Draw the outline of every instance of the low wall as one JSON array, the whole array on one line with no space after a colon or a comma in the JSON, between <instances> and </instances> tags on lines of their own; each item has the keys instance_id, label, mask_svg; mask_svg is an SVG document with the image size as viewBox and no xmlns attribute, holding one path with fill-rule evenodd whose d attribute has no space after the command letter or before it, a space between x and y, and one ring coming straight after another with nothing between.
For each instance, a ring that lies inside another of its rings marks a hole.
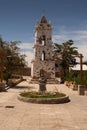
<instances>
[{"instance_id":1,"label":"low wall","mask_svg":"<svg viewBox=\"0 0 87 130\"><path fill-rule=\"evenodd\" d=\"M29 98L23 97L19 95L18 98L20 100L26 102L34 103L43 104L57 104L66 103L70 101L69 96L65 96L60 98Z\"/></svg>"}]
</instances>

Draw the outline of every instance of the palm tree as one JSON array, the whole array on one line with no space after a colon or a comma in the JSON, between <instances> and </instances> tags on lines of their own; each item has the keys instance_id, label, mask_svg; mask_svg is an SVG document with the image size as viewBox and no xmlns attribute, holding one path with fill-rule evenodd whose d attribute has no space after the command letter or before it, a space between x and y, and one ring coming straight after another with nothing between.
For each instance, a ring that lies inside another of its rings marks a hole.
<instances>
[{"instance_id":1,"label":"palm tree","mask_svg":"<svg viewBox=\"0 0 87 130\"><path fill-rule=\"evenodd\" d=\"M76 55L77 57L79 53L78 52L77 48L73 46L71 45L73 45L73 41L71 40L69 40L64 43L60 44L54 43L54 57L58 60L60 60L60 64L62 67L63 72L62 76L65 77L67 73L68 71L69 73L69 68L70 66L74 66L76 63Z\"/></svg>"}]
</instances>

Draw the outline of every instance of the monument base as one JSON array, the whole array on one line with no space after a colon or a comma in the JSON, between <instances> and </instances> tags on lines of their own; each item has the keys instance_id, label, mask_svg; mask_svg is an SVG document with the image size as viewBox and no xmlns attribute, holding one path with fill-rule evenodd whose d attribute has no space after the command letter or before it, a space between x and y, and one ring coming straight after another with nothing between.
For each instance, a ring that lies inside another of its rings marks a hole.
<instances>
[{"instance_id":1,"label":"monument base","mask_svg":"<svg viewBox=\"0 0 87 130\"><path fill-rule=\"evenodd\" d=\"M56 78L54 79L47 79L47 84L58 84L59 82ZM31 78L31 81L30 79L29 83L34 84L39 84L38 80L40 79L38 78Z\"/></svg>"}]
</instances>

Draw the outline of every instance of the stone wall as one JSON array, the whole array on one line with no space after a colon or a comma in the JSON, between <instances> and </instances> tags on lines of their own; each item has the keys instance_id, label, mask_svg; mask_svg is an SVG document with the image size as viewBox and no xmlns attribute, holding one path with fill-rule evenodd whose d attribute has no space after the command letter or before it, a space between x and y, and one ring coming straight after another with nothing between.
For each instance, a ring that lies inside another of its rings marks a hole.
<instances>
[{"instance_id":1,"label":"stone wall","mask_svg":"<svg viewBox=\"0 0 87 130\"><path fill-rule=\"evenodd\" d=\"M54 67L54 61L51 61L49 60L49 61L43 61L43 62L42 61L38 61L38 62L37 61L32 64L33 65L31 70L33 70L33 74L32 75L33 78L36 78L37 77L37 78L40 77L40 70L43 69L45 73L45 76L49 79L49 78L52 78L52 79L55 78L55 67ZM38 63L38 64L37 64ZM32 73L32 72L31 73Z\"/></svg>"},{"instance_id":2,"label":"stone wall","mask_svg":"<svg viewBox=\"0 0 87 130\"><path fill-rule=\"evenodd\" d=\"M13 71L13 74L15 74L23 76L31 76L31 68L30 67L26 68L20 67L22 68L19 67L17 68Z\"/></svg>"}]
</instances>

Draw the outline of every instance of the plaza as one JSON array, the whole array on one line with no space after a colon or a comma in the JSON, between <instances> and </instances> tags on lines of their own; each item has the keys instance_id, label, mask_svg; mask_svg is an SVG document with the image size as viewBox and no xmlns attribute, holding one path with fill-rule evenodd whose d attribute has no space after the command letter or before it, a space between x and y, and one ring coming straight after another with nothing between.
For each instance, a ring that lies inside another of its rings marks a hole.
<instances>
[{"instance_id":1,"label":"plaza","mask_svg":"<svg viewBox=\"0 0 87 130\"><path fill-rule=\"evenodd\" d=\"M24 81L17 85L16 87L8 89L7 92L4 92L0 93L0 130L87 130L87 96L79 96L77 91L73 91L73 90L67 87L63 84L47 84L47 91L51 91L54 92L56 91L63 92L68 95L69 95L70 101L69 103L61 104L39 104L29 103L23 102L18 100L18 96L21 92L28 91L37 91L39 86L37 85L39 84L31 84L30 85L29 80L25 81Z\"/></svg>"},{"instance_id":2,"label":"plaza","mask_svg":"<svg viewBox=\"0 0 87 130\"><path fill-rule=\"evenodd\" d=\"M42 1L40 0L36 1L32 0L17 0L13 1L9 0L0 0L0 14L1 18L0 23L0 130L87 130L87 14L86 16L87 8L87 1L79 0L79 2L74 0L52 0L46 0ZM26 98L26 94L29 95L29 99ZM32 92L35 95L32 98ZM65 104L65 99L68 99L66 103ZM60 99L58 95L62 95ZM38 96L38 99L35 94L35 92ZM33 101L32 103L28 100ZM52 102L47 102L50 100ZM61 103L57 101L61 101Z\"/></svg>"}]
</instances>

